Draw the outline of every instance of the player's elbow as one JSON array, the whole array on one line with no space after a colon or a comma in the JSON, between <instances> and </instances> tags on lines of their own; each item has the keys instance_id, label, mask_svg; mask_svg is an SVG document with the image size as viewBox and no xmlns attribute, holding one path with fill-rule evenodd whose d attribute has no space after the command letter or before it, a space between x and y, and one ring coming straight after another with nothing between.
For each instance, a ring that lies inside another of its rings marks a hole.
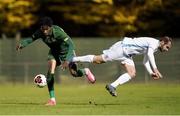
<instances>
[{"instance_id":1,"label":"player's elbow","mask_svg":"<svg viewBox=\"0 0 180 116\"><path fill-rule=\"evenodd\" d=\"M150 59L154 57L154 53L152 52L148 52L147 57L148 55L148 59Z\"/></svg>"}]
</instances>

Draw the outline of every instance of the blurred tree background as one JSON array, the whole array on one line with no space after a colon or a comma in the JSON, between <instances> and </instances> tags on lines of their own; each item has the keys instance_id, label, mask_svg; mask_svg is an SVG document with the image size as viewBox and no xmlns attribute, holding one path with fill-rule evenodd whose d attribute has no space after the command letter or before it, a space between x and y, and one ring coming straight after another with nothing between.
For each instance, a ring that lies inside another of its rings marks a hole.
<instances>
[{"instance_id":1,"label":"blurred tree background","mask_svg":"<svg viewBox=\"0 0 180 116\"><path fill-rule=\"evenodd\" d=\"M1 34L9 36L13 36L20 32L23 37L28 37L35 31L38 26L38 21L41 17L46 16L50 16L54 20L54 24L56 24L63 28L70 36L83 37L111 37L134 36L153 36L153 37L166 35L174 37L180 37L178 27L180 27L180 0L0 0L0 30Z\"/></svg>"}]
</instances>

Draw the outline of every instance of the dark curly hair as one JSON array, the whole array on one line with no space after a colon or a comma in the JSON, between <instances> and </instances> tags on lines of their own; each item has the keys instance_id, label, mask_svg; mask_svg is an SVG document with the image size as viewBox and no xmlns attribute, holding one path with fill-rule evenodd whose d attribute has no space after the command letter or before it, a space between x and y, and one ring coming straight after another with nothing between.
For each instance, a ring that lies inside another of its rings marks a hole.
<instances>
[{"instance_id":1,"label":"dark curly hair","mask_svg":"<svg viewBox=\"0 0 180 116\"><path fill-rule=\"evenodd\" d=\"M40 27L46 25L51 27L53 24L53 20L49 17L44 17L40 19L39 25Z\"/></svg>"}]
</instances>

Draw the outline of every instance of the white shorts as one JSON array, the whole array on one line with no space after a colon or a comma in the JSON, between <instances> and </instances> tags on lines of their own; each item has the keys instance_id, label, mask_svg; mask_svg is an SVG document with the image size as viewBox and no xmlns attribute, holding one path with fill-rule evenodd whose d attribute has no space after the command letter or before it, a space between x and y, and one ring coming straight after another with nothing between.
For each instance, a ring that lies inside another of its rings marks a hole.
<instances>
[{"instance_id":1,"label":"white shorts","mask_svg":"<svg viewBox=\"0 0 180 116\"><path fill-rule=\"evenodd\" d=\"M103 50L103 52L102 57L105 62L109 61L113 61L114 60L119 61L123 64L126 64L134 66L134 62L132 58L133 57L128 57L128 56L124 54L122 46L121 41L118 42L113 45L108 49L107 50Z\"/></svg>"}]
</instances>

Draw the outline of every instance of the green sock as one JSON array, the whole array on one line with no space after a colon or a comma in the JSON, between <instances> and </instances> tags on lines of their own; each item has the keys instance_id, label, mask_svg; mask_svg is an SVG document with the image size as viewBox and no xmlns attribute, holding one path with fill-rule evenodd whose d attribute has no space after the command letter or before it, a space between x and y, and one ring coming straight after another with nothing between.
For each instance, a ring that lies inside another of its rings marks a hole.
<instances>
[{"instance_id":1,"label":"green sock","mask_svg":"<svg viewBox=\"0 0 180 116\"><path fill-rule=\"evenodd\" d=\"M52 74L48 72L47 77L47 81L48 89L50 97L51 98L55 98L54 87L54 74Z\"/></svg>"},{"instance_id":2,"label":"green sock","mask_svg":"<svg viewBox=\"0 0 180 116\"><path fill-rule=\"evenodd\" d=\"M72 62L70 66L71 74L75 77L81 77L85 75L85 70L83 69L78 69L78 68L77 64ZM72 72L73 72L73 73L72 74Z\"/></svg>"},{"instance_id":3,"label":"green sock","mask_svg":"<svg viewBox=\"0 0 180 116\"><path fill-rule=\"evenodd\" d=\"M85 70L83 69L78 69L77 72L77 77L81 77L85 75Z\"/></svg>"}]
</instances>

